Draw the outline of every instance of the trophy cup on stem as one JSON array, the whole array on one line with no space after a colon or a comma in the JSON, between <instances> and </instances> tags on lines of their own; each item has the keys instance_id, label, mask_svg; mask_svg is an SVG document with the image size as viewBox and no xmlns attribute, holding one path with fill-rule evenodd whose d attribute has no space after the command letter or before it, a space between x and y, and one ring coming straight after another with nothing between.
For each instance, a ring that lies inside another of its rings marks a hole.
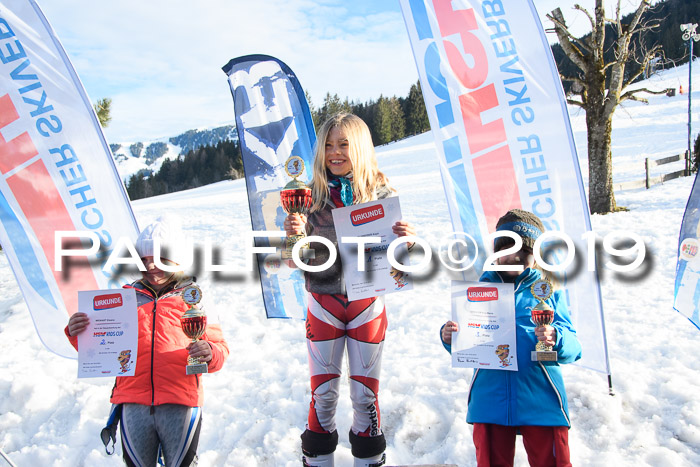
<instances>
[{"instance_id":1,"label":"trophy cup on stem","mask_svg":"<svg viewBox=\"0 0 700 467\"><path fill-rule=\"evenodd\" d=\"M297 179L304 171L304 163L302 158L298 156L291 156L285 163L285 169L288 175L293 178L280 192L281 203L284 210L287 214L307 214L312 204L312 191L305 183ZM282 259L291 259L293 246L306 236L303 232L298 235L288 236L286 239L286 248L282 252ZM307 249L308 245L303 247ZM302 254L301 257L306 256Z\"/></svg>"},{"instance_id":2,"label":"trophy cup on stem","mask_svg":"<svg viewBox=\"0 0 700 467\"><path fill-rule=\"evenodd\" d=\"M185 288L182 293L183 301L189 305L189 309L185 312L181 318L181 326L184 333L194 343L201 338L206 329L207 318L203 310L195 306L199 303L202 297L201 289L195 285L190 285ZM208 373L208 366L206 362L200 362L198 358L188 356L186 370L186 375Z\"/></svg>"},{"instance_id":3,"label":"trophy cup on stem","mask_svg":"<svg viewBox=\"0 0 700 467\"><path fill-rule=\"evenodd\" d=\"M553 288L551 283L547 278L536 281L531 287L531 291L533 295L541 301L531 310L531 321L538 327L540 327L552 324L554 317L554 311L545 301L553 294ZM531 351L531 361L557 361L557 352L552 350L552 346L548 346L541 341L536 344L535 351Z\"/></svg>"}]
</instances>

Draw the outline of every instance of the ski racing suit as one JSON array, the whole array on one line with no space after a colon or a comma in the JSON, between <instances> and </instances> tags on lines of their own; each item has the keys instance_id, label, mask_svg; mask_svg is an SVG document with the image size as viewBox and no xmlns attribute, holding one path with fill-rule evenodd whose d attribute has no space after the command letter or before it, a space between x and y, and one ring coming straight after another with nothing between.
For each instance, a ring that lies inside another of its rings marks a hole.
<instances>
[{"instance_id":1,"label":"ski racing suit","mask_svg":"<svg viewBox=\"0 0 700 467\"><path fill-rule=\"evenodd\" d=\"M377 396L378 392L381 358L387 323L383 296L354 301L348 301L343 279L341 258L339 254L333 265L323 272L305 272L308 303L306 331L312 395L306 430L302 435L302 448L305 455L313 456L333 454L338 442L335 418L343 355L347 348L349 368L350 393L354 415L349 436L354 458L369 458L383 455L386 445L382 430ZM337 247L337 240L331 210L343 206L337 189L331 188L331 200L319 210L308 215L307 234L325 237ZM328 260L329 250L320 243L312 242L309 247L315 251L315 258L308 261L310 265L321 265ZM391 192L387 187L379 187L377 194L378 199L386 198Z\"/></svg>"}]
</instances>

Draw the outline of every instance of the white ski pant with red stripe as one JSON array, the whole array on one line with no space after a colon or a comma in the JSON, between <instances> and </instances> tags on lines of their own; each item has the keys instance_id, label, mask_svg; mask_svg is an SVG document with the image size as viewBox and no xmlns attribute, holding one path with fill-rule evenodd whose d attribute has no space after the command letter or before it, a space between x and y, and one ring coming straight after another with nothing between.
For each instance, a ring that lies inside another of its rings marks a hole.
<instances>
[{"instance_id":1,"label":"white ski pant with red stripe","mask_svg":"<svg viewBox=\"0 0 700 467\"><path fill-rule=\"evenodd\" d=\"M343 356L346 348L348 354L350 389L354 415L351 429L356 435L372 437L382 435L377 397L382 350L387 326L387 321L383 296L349 302L345 295L325 295L310 293L308 297L308 309L306 325L312 396L307 426L310 431L321 433L331 433L336 430L335 417Z\"/></svg>"}]
</instances>

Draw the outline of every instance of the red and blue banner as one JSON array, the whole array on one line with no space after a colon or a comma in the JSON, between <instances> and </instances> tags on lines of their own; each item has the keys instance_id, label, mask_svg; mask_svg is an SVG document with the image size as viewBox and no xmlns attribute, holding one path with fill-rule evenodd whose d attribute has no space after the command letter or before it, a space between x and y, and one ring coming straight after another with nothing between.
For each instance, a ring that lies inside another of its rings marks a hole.
<instances>
[{"instance_id":1,"label":"red and blue banner","mask_svg":"<svg viewBox=\"0 0 700 467\"><path fill-rule=\"evenodd\" d=\"M92 231L100 238L101 249L99 256L106 259L117 239L123 235L135 240L138 230L129 201L92 106L78 77L53 30L36 3L30 0L0 0L0 242L16 277L41 340L49 349L60 355L75 358L75 351L62 333L70 314L77 311L78 291L121 287L121 281L109 271L102 271L102 261L89 261L85 258L71 257L64 266L54 264L56 250L55 231ZM79 244L72 249L85 248Z\"/></svg>"},{"instance_id":2,"label":"red and blue banner","mask_svg":"<svg viewBox=\"0 0 700 467\"><path fill-rule=\"evenodd\" d=\"M242 154L253 231L283 231L283 222L287 215L281 205L280 192L291 179L285 172L285 163L290 156L300 156L304 162L305 170L297 179L308 184L310 180L313 163L313 149L316 139L312 117L303 91L295 75L287 65L275 58L264 55L251 55L232 59L223 69L228 76L233 98L236 123ZM279 253L265 253L257 255L258 267L267 318L304 318L306 311L306 293L303 271L288 267L281 259ZM257 238L256 247L282 246L280 242L272 243L266 238Z\"/></svg>"},{"instance_id":3,"label":"red and blue banner","mask_svg":"<svg viewBox=\"0 0 700 467\"><path fill-rule=\"evenodd\" d=\"M700 330L700 183L697 174L685 210L681 226L678 246L674 296L674 309L688 318L696 327Z\"/></svg>"},{"instance_id":4,"label":"red and blue banner","mask_svg":"<svg viewBox=\"0 0 700 467\"><path fill-rule=\"evenodd\" d=\"M413 50L439 158L442 177L454 230L470 234L480 249L474 267L464 273L464 280L477 280L491 246L486 243L500 216L510 209L521 208L539 215L548 231L558 231L572 239L578 252L586 251L583 235L591 230L589 213L564 95L556 66L532 1L420 0L401 0L401 6ZM563 279L569 306L584 350L582 365L609 374L600 289L596 273L579 269ZM562 262L569 252L563 247L554 250L550 263Z\"/></svg>"}]
</instances>

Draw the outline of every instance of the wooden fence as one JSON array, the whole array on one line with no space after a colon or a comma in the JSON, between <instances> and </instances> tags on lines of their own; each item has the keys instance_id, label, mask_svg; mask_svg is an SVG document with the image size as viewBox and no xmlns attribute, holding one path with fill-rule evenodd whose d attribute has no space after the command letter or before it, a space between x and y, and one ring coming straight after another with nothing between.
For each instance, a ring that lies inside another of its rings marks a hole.
<instances>
[{"instance_id":1,"label":"wooden fence","mask_svg":"<svg viewBox=\"0 0 700 467\"><path fill-rule=\"evenodd\" d=\"M689 152L685 151L684 153L655 160L651 160L645 157L645 180L637 180L614 184L614 190L617 191L635 189L644 187L647 189L654 185L683 176L687 176L691 174L691 168L692 164ZM650 176L650 168L683 160L685 161L685 166L683 170L673 172L656 176Z\"/></svg>"}]
</instances>

